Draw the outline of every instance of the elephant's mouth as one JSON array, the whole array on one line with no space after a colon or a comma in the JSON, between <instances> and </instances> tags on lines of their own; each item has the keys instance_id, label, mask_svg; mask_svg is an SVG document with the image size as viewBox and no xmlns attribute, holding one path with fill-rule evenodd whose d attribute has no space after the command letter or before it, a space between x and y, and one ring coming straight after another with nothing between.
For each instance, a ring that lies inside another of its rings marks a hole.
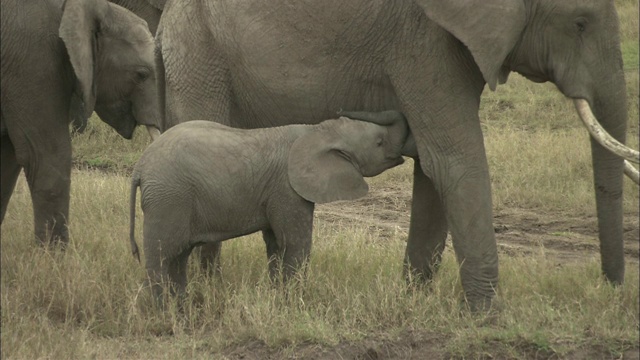
<instances>
[{"instance_id":1,"label":"elephant's mouth","mask_svg":"<svg viewBox=\"0 0 640 360\"><path fill-rule=\"evenodd\" d=\"M611 136L600 124L593 113L587 100L581 99L573 99L577 111L581 120L593 138L601 145L613 153L625 159L624 164L624 173L633 181L637 184L640 184L640 173L629 162L640 163L640 153L636 150L632 149L621 143Z\"/></svg>"},{"instance_id":2,"label":"elephant's mouth","mask_svg":"<svg viewBox=\"0 0 640 360\"><path fill-rule=\"evenodd\" d=\"M137 122L133 114L132 109L133 107L131 101L123 101L110 104L100 104L96 103L95 110L99 117L106 123L116 130L116 132L124 138L128 140L132 138Z\"/></svg>"},{"instance_id":3,"label":"elephant's mouth","mask_svg":"<svg viewBox=\"0 0 640 360\"><path fill-rule=\"evenodd\" d=\"M552 76L549 76L543 72L534 71L526 66L520 66L516 65L511 68L511 70L516 72L531 81L538 83L542 83L547 82L552 80Z\"/></svg>"},{"instance_id":4,"label":"elephant's mouth","mask_svg":"<svg viewBox=\"0 0 640 360\"><path fill-rule=\"evenodd\" d=\"M401 165L406 161L404 159L401 155L400 157L394 158L390 160L390 164L391 164L390 168L393 167Z\"/></svg>"}]
</instances>

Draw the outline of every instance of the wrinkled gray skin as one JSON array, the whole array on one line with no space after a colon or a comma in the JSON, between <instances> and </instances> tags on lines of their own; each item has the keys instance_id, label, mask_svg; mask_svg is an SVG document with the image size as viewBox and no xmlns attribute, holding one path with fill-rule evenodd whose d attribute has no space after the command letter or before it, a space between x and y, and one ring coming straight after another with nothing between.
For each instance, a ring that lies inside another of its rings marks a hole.
<instances>
[{"instance_id":1,"label":"wrinkled gray skin","mask_svg":"<svg viewBox=\"0 0 640 360\"><path fill-rule=\"evenodd\" d=\"M111 2L121 6L131 11L138 16L145 20L152 35L155 35L166 0L108 0Z\"/></svg>"},{"instance_id":2,"label":"wrinkled gray skin","mask_svg":"<svg viewBox=\"0 0 640 360\"><path fill-rule=\"evenodd\" d=\"M296 125L250 130L231 128L214 122L198 120L181 124L167 131L147 148L134 169L131 191L131 242L133 254L139 256L134 237L136 189L141 188L141 204L144 215L144 244L145 264L155 295L161 297L164 285L170 285L174 292L183 293L187 279L187 258L196 245L215 243L261 230L266 246L270 276L278 279L278 259L282 259L282 277L286 282L306 261L310 253L314 204L359 198L367 193L368 187L363 177L373 176L402 163L403 146L409 131L404 117L396 112L385 112L378 124L344 118L325 121L317 125Z\"/></svg>"},{"instance_id":3,"label":"wrinkled gray skin","mask_svg":"<svg viewBox=\"0 0 640 360\"><path fill-rule=\"evenodd\" d=\"M67 220L69 216L69 199L71 163L70 119L77 117L88 117L94 109L101 118L125 138L131 139L135 126L141 124L158 127L159 113L155 68L153 39L144 21L125 9L102 0L34 1L2 0L1 5L1 138L1 215L3 219L20 170L24 168L33 203L35 232L36 238L43 243L68 241Z\"/></svg>"},{"instance_id":4,"label":"wrinkled gray skin","mask_svg":"<svg viewBox=\"0 0 640 360\"><path fill-rule=\"evenodd\" d=\"M231 126L249 128L280 125L299 121L318 122L341 108L374 111L396 108L406 115L420 155L415 167L410 229L405 258L405 276L430 280L440 260L447 232L451 233L466 297L473 310L488 307L498 284L498 260L492 220L491 184L478 114L481 93L487 83L492 90L513 70L536 82L552 81L566 97L587 99L603 127L620 142L625 140L627 112L617 16L612 0L561 1L551 0L488 0L484 1L386 0L268 1L194 0L167 2L156 38L161 50L158 60L165 68L166 127L194 118L216 119ZM603 271L607 279L616 284L623 282L624 268L622 233L622 160L592 141L593 166Z\"/></svg>"}]
</instances>

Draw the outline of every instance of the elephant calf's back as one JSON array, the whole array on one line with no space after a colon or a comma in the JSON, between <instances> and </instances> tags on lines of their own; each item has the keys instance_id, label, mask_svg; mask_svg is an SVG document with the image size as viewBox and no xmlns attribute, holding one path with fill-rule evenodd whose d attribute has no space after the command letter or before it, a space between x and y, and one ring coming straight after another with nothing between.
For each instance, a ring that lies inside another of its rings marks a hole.
<instances>
[{"instance_id":1,"label":"elephant calf's back","mask_svg":"<svg viewBox=\"0 0 640 360\"><path fill-rule=\"evenodd\" d=\"M231 129L211 122L192 122L177 126L166 132L145 151L137 166L141 181L142 205L146 217L168 217L172 219L181 218L177 223L184 222L193 237L207 237L222 240L254 232L268 227L265 205L272 194L271 182L283 183L284 168L273 160L274 152L282 152L278 145L265 146L259 131ZM279 156L286 162L286 156Z\"/></svg>"}]
</instances>

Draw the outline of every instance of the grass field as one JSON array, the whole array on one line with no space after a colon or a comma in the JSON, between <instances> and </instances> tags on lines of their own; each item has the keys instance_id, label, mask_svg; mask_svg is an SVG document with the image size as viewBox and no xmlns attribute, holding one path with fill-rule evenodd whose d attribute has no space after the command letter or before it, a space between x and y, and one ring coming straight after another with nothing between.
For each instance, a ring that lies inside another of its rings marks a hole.
<instances>
[{"instance_id":1,"label":"grass field","mask_svg":"<svg viewBox=\"0 0 640 360\"><path fill-rule=\"evenodd\" d=\"M500 254L500 286L497 301L501 311L491 318L470 315L460 309L461 290L455 258L449 242L441 270L428 288L408 288L401 275L411 196L411 161L370 180L371 194L360 200L317 207L313 250L307 280L284 291L269 285L263 241L255 235L224 243L222 258L222 278L207 278L191 263L186 305L183 314L172 308L164 313L153 307L142 283L145 268L130 255L128 236L129 171L149 141L145 132L138 130L132 142L124 140L95 118L86 133L74 139L74 163L70 227L71 244L66 254L44 250L34 244L30 196L24 178L19 180L1 230L1 355L3 359L64 359L105 358L132 359L317 358L402 359L449 358L637 358L640 326L638 249L639 239L639 188L625 179L625 242L627 272L626 285L614 288L601 279L588 134L580 124L572 104L550 84L534 84L514 73L507 84L483 95L481 116L492 177L496 228ZM629 145L638 149L638 1L619 0L629 107ZM137 236L140 245L142 212L138 209Z\"/></svg>"}]
</instances>

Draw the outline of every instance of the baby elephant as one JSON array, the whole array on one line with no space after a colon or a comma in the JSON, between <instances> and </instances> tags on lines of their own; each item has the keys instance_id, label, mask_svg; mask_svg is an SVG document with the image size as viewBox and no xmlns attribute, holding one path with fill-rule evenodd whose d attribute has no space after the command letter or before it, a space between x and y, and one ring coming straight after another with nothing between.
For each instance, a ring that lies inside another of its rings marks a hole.
<instances>
[{"instance_id":1,"label":"baby elephant","mask_svg":"<svg viewBox=\"0 0 640 360\"><path fill-rule=\"evenodd\" d=\"M411 151L403 148L410 132L404 116L395 110L378 113L350 112L343 115L367 120L360 121L342 117L313 125L294 125L248 130L232 128L210 121L191 121L175 126L163 134L144 151L133 172L130 207L131 214L130 237L133 255L140 258L134 236L136 187L141 187L141 206L144 213L144 248L147 272L156 296L163 294L162 282L168 282L173 292L183 293L186 283L187 259L194 246L221 241L261 231L266 244L270 275L274 277L279 274L276 259L282 259L282 279L290 278L308 259L311 248L314 204L360 198L368 192L368 186L363 177L370 177L403 163L402 153Z\"/></svg>"}]
</instances>

